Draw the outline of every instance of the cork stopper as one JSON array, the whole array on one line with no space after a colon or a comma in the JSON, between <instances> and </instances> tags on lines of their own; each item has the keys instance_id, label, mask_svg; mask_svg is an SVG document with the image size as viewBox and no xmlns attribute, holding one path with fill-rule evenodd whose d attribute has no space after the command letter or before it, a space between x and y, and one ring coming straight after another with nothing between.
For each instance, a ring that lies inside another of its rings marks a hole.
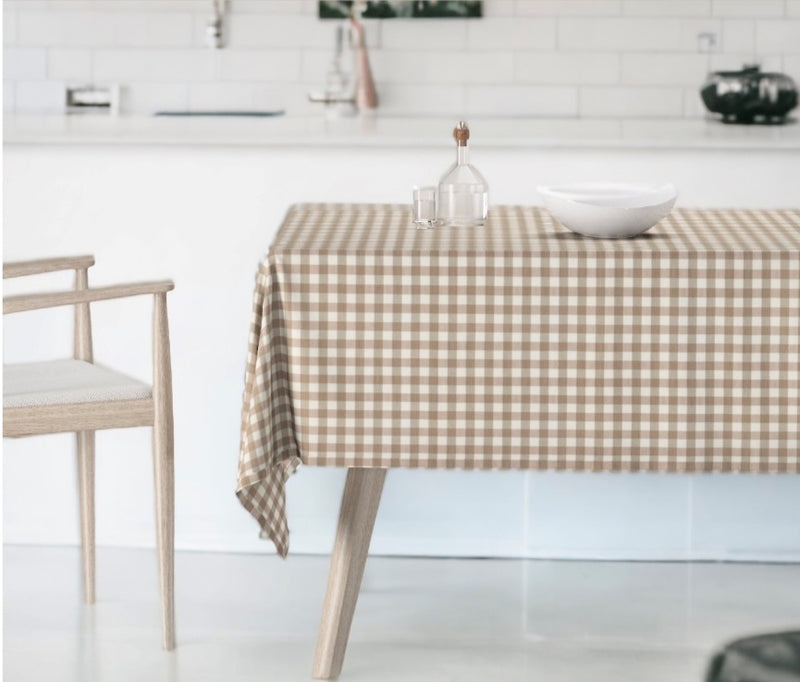
<instances>
[{"instance_id":1,"label":"cork stopper","mask_svg":"<svg viewBox=\"0 0 800 682\"><path fill-rule=\"evenodd\" d=\"M453 132L453 134L458 146L467 146L467 142L470 136L469 128L465 121L459 121L459 122Z\"/></svg>"}]
</instances>

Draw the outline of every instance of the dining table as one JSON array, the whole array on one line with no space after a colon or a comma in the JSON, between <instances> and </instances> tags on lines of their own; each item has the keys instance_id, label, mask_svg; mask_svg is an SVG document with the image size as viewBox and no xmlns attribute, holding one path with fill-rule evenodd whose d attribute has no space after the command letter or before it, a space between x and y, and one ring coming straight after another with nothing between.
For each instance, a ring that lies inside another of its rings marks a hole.
<instances>
[{"instance_id":1,"label":"dining table","mask_svg":"<svg viewBox=\"0 0 800 682\"><path fill-rule=\"evenodd\" d=\"M244 387L237 497L283 557L290 548L284 485L299 465L347 468L347 473L313 670L314 678L337 678L341 669L386 471L393 468L693 473L697 472L800 473L800 210L677 208L645 234L631 239L593 239L570 232L541 207L493 206L481 227L415 229L410 205L309 203L292 205L258 269L255 280Z\"/></svg>"}]
</instances>

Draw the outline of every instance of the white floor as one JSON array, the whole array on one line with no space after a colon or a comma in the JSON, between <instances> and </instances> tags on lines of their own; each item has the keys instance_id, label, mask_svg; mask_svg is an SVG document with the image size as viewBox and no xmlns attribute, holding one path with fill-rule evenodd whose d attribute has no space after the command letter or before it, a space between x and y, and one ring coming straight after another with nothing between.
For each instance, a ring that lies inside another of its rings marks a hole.
<instances>
[{"instance_id":1,"label":"white floor","mask_svg":"<svg viewBox=\"0 0 800 682\"><path fill-rule=\"evenodd\" d=\"M754 632L800 627L800 565L552 562L548 561L399 559L375 557L369 561L341 679L345 681L502 681L535 680L539 682L700 682L711 650L727 639ZM98 554L98 603L92 608L80 604L78 550L7 546L4 555L4 679L16 682L161 682L218 680L224 682L309 681L318 618L326 579L327 558L291 556L285 561L266 555L179 553L177 560L178 649L172 653L161 652L154 552L103 548Z\"/></svg>"}]
</instances>

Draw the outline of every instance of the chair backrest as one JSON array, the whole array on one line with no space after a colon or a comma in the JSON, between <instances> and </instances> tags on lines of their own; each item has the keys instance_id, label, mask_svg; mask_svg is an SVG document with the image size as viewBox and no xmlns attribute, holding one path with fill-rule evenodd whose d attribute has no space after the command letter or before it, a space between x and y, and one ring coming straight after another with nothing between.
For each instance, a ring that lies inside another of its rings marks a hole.
<instances>
[{"instance_id":1,"label":"chair backrest","mask_svg":"<svg viewBox=\"0 0 800 682\"><path fill-rule=\"evenodd\" d=\"M27 261L3 263L3 279L16 278L60 271L75 270L74 291L80 291L88 289L88 269L96 263L93 255L80 255ZM73 358L93 363L93 349L91 319L89 302L79 302L74 304L74 339ZM5 304L8 298L4 297L4 315L7 311Z\"/></svg>"},{"instance_id":2,"label":"chair backrest","mask_svg":"<svg viewBox=\"0 0 800 682\"><path fill-rule=\"evenodd\" d=\"M126 426L154 425L154 436L157 442L172 440L172 392L171 359L167 310L167 293L174 289L174 283L170 280L127 283L90 288L88 284L88 268L95 264L92 256L71 257L4 264L4 279L64 270L75 270L75 285L72 290L3 296L3 314L7 314L49 308L73 306L75 314L74 356L76 360L92 362L92 339L89 305L93 302L147 295L153 296L153 327L152 398L104 404L76 411L73 404L66 413L60 406L63 419L54 426L52 413L43 415L43 411L52 410L49 406L34 406L4 407L3 435L19 436L54 432L60 430L93 430ZM119 421L122 412L126 415L123 423ZM77 417L80 424L75 428Z\"/></svg>"},{"instance_id":3,"label":"chair backrest","mask_svg":"<svg viewBox=\"0 0 800 682\"><path fill-rule=\"evenodd\" d=\"M151 281L112 285L92 288L88 288L88 268L94 264L94 256L77 256L33 261L6 263L3 267L3 279L66 270L75 270L75 288L71 291L3 296L3 314L63 306L75 306L74 359L93 362L91 323L89 308L91 302L151 294L154 298L153 321L153 387L157 410L159 404L171 404L171 369L166 294L174 289L174 283L170 280Z\"/></svg>"}]
</instances>

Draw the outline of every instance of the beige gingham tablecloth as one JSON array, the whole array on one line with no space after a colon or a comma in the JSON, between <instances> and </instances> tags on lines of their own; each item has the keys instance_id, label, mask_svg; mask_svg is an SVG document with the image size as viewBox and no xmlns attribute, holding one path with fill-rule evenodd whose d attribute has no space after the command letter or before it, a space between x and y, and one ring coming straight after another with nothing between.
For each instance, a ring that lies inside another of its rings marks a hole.
<instances>
[{"instance_id":1,"label":"beige gingham tablecloth","mask_svg":"<svg viewBox=\"0 0 800 682\"><path fill-rule=\"evenodd\" d=\"M245 384L237 495L284 556L288 549L284 484L299 462L313 466L695 472L799 472L800 460L800 210L677 210L644 236L629 240L597 240L573 235L539 208L494 207L484 228L414 229L408 206L309 204L291 208L256 277Z\"/></svg>"}]
</instances>

